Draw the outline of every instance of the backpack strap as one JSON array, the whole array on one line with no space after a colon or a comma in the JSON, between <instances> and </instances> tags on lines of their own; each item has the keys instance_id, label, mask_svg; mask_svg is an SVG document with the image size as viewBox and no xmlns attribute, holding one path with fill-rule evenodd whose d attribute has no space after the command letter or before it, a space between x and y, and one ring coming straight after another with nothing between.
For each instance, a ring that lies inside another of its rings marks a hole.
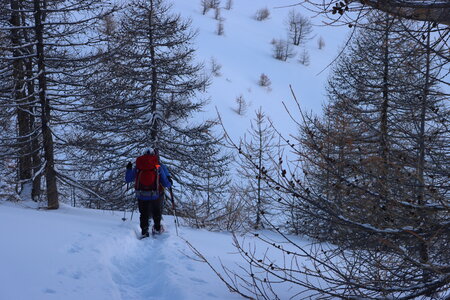
<instances>
[{"instance_id":1,"label":"backpack strap","mask_svg":"<svg viewBox=\"0 0 450 300\"><path fill-rule=\"evenodd\" d=\"M155 169L156 175L156 189L159 193L160 181L160 177L159 170L160 166L161 165L157 164Z\"/></svg>"},{"instance_id":2,"label":"backpack strap","mask_svg":"<svg viewBox=\"0 0 450 300\"><path fill-rule=\"evenodd\" d=\"M135 181L135 190L139 190L139 186L140 178L142 173L140 169L136 169L137 171L137 173Z\"/></svg>"}]
</instances>

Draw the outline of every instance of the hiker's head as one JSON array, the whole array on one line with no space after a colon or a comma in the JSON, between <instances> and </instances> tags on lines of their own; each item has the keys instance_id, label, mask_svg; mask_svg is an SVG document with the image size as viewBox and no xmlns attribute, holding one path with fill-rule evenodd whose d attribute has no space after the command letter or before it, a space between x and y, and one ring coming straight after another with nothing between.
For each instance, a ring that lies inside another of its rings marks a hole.
<instances>
[{"instance_id":1,"label":"hiker's head","mask_svg":"<svg viewBox=\"0 0 450 300\"><path fill-rule=\"evenodd\" d=\"M155 153L155 151L149 148L147 148L144 153L144 155L154 155Z\"/></svg>"}]
</instances>

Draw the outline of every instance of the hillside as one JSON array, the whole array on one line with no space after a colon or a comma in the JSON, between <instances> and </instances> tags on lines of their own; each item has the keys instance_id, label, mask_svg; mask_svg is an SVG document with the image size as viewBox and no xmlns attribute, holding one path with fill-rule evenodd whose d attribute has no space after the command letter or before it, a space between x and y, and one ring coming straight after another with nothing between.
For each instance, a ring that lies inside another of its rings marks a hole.
<instances>
[{"instance_id":1,"label":"hillside","mask_svg":"<svg viewBox=\"0 0 450 300\"><path fill-rule=\"evenodd\" d=\"M303 109L320 114L322 105L326 102L325 85L330 69L326 67L336 58L347 37L351 31L348 27L325 26L324 22L329 21L298 6L293 8L302 15L310 18L313 25L312 31L304 46L294 46L295 57L283 61L274 59L272 39L287 39L287 29L286 20L291 9L288 6L299 2L295 0L261 0L255 1L235 0L231 10L221 9L220 13L224 26L224 35L217 35L217 21L213 10L208 11L206 15L202 15L200 1L185 1L179 0L174 2L173 12L179 12L183 17L192 19L192 27L199 31L195 42L198 60L204 63L206 72L211 72L211 59L220 65L219 76L212 76L212 84L207 91L211 101L206 116L216 117L216 107L223 119L225 127L234 138L241 137L243 132L249 127L249 120L253 118L257 109L261 106L266 114L274 121L278 128L289 132L293 127L282 104L284 101L292 110L294 115L297 113L289 86L291 85ZM243 115L238 115L234 110L236 106L236 98L242 95L248 105L247 112ZM267 20L258 21L254 18L257 10L267 8L271 14ZM261 73L267 74L271 82L270 88L258 86ZM311 58L309 65L302 65L298 60L305 49ZM321 37L326 45L320 50L318 42Z\"/></svg>"}]
</instances>

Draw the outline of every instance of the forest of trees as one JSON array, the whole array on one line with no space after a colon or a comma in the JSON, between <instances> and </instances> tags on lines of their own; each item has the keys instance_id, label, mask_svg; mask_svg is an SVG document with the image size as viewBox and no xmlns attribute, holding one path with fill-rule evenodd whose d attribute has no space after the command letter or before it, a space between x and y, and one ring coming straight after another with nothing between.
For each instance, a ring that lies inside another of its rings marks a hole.
<instances>
[{"instance_id":1,"label":"forest of trees","mask_svg":"<svg viewBox=\"0 0 450 300\"><path fill-rule=\"evenodd\" d=\"M207 104L207 90L210 80L202 65L195 61L194 41L196 34L189 21L172 12L169 2L162 0L130 0L126 7L112 7L99 0L0 0L0 196L13 200L28 199L46 203L45 209L58 209L61 198L77 200L73 205L104 209L132 209L134 204L123 178L126 163L150 148L158 149L162 161L170 168L175 184L178 210L187 224L200 228L246 232L264 228L278 233L282 242L291 246L289 251L281 243L267 240L255 233L255 237L286 256L283 262L272 261L269 256L259 257L235 239L235 246L248 263L248 276L235 275L225 267L222 278L231 290L249 299L278 299L273 285L288 282L315 292L322 299L439 299L450 287L450 155L449 96L442 87L449 85L448 31L441 28L449 19L435 12L439 7L430 7L429 14L405 15L405 7L377 10L377 0L363 1L373 8L364 13L353 37L334 64L327 86L327 102L321 115L299 112L288 112L299 134L287 137L276 129L261 109L256 112L249 132L237 143L218 127L219 120L199 121L195 118ZM288 19L291 42L299 46L310 32L310 23L292 10ZM291 234L310 237L313 246L307 250L299 246L290 238ZM201 1L204 13L221 5L219 1ZM335 3L334 12L343 15L348 9L348 1ZM308 268L301 263L305 259L311 262ZM443 3L440 11L449 10ZM225 7L232 8L232 0Z\"/></svg>"},{"instance_id":2,"label":"forest of trees","mask_svg":"<svg viewBox=\"0 0 450 300\"><path fill-rule=\"evenodd\" d=\"M23 198L46 199L48 209L58 208L60 193L69 198L75 189L80 205L106 209L123 208L126 191L123 182L123 170L126 163L150 148L157 148L163 161L169 166L175 180L190 192L208 192L217 190L213 178L226 177L227 159L211 129L215 123L211 121L195 124L190 118L206 104L206 96L202 94L209 81L202 67L193 61L193 39L196 34L190 26L190 22L171 12L167 1L133 1L124 9L107 7L100 1L17 1L2 1L1 22L2 33L1 82L2 129L1 150L5 182L20 182L15 188ZM211 159L205 162L205 154Z\"/></svg>"},{"instance_id":3,"label":"forest of trees","mask_svg":"<svg viewBox=\"0 0 450 300\"><path fill-rule=\"evenodd\" d=\"M321 117L303 113L299 105L300 119L293 119L300 133L293 142L284 137L283 144L296 155L285 162L280 150L270 166L278 174L272 174L258 164L258 158L251 149L238 148L242 158L263 176L264 182L277 196L283 212L290 212L284 228L310 237L317 241L310 249L305 249L292 240L279 223L274 222L264 213L264 219L282 238L278 243L255 234L267 246L283 253L285 260L278 262L256 252L235 238L235 245L247 262L248 277L242 277L224 267L224 280L231 289L247 298L276 299L275 285L281 282L289 282L316 292L321 299L341 298L346 299L441 299L449 287L450 271L450 253L448 246L450 239L449 179L450 169L449 95L441 91L442 84L448 85L448 46L430 21L425 25L399 19L386 13L374 12L367 16L366 25L357 30L354 37L334 66L327 88L329 100ZM314 284L318 279L327 283L323 285ZM310 262L310 267L303 266L305 260Z\"/></svg>"}]
</instances>

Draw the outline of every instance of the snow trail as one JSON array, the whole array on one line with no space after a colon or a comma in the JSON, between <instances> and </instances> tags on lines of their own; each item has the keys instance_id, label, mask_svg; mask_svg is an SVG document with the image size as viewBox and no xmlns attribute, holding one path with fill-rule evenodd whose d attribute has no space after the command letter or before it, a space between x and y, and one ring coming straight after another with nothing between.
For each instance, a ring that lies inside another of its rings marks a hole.
<instances>
[{"instance_id":1,"label":"snow trail","mask_svg":"<svg viewBox=\"0 0 450 300\"><path fill-rule=\"evenodd\" d=\"M210 286L217 284L217 279L208 275L210 281L205 278L206 273L198 268L199 266L187 256L189 251L184 242L174 235L174 232L170 226L165 225L169 231L159 235L140 240L135 239L132 243L134 248L116 255L111 258L111 268L112 278L119 290L122 299L156 299L160 300L185 299L224 299L220 296L218 296ZM227 298L231 298L228 294Z\"/></svg>"},{"instance_id":2,"label":"snow trail","mask_svg":"<svg viewBox=\"0 0 450 300\"><path fill-rule=\"evenodd\" d=\"M113 279L119 289L123 299L182 299L182 293L171 280L172 267L165 253L168 247L167 242L169 236L159 236L156 238L151 237L138 241L135 248L132 252L119 255L112 257Z\"/></svg>"},{"instance_id":3,"label":"snow trail","mask_svg":"<svg viewBox=\"0 0 450 300\"><path fill-rule=\"evenodd\" d=\"M33 203L25 203L29 208L13 203L0 201L0 283L0 300L54 300L77 300L81 299L112 300L176 299L185 300L212 299L241 299L235 295L231 294L207 266L188 258L192 254L185 242L176 236L172 217L164 215L167 231L159 236L138 240L135 231L138 226L138 220L122 222L121 217L123 213L74 208L63 204L59 210L49 211L30 209ZM181 232L184 238L193 239L206 250L210 249L208 257L225 256L231 249L229 235L216 234L201 230L182 228Z\"/></svg>"}]
</instances>

